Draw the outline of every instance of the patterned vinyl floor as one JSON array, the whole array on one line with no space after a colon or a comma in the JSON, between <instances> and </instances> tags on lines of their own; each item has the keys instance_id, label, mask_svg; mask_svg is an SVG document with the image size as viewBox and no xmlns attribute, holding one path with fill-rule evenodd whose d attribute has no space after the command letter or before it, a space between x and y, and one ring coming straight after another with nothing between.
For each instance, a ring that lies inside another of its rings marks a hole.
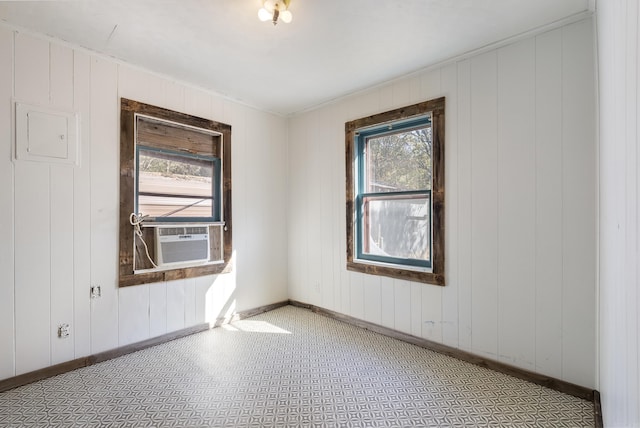
<instances>
[{"instance_id":1,"label":"patterned vinyl floor","mask_svg":"<svg viewBox=\"0 0 640 428\"><path fill-rule=\"evenodd\" d=\"M0 394L0 427L379 427L594 427L592 403L476 366L297 308L288 306L261 315L19 388Z\"/></svg>"}]
</instances>

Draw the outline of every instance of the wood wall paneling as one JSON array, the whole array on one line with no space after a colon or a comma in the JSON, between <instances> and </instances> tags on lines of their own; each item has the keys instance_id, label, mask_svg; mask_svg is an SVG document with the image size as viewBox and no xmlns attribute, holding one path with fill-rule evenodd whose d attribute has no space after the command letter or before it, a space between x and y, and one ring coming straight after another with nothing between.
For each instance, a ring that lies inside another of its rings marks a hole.
<instances>
[{"instance_id":1,"label":"wood wall paneling","mask_svg":"<svg viewBox=\"0 0 640 428\"><path fill-rule=\"evenodd\" d=\"M411 334L417 337L422 337L422 324L423 319L422 306L423 302L422 295L422 289L425 287L419 283L411 282L410 291L411 305L410 309L411 317Z\"/></svg>"},{"instance_id":2,"label":"wood wall paneling","mask_svg":"<svg viewBox=\"0 0 640 428\"><path fill-rule=\"evenodd\" d=\"M390 109L402 107L394 105L394 93L393 95L394 88L392 84L389 84L382 87L377 91L379 95L379 107L376 113L381 113L386 108ZM353 108L350 113L353 115L354 114L358 117ZM352 118L355 119L355 117Z\"/></svg>"},{"instance_id":3,"label":"wood wall paneling","mask_svg":"<svg viewBox=\"0 0 640 428\"><path fill-rule=\"evenodd\" d=\"M448 105L449 99L445 95L443 91L443 84L448 78L455 77L455 65L451 64L444 74L442 69L439 68L422 74L416 77L415 79L418 83L419 93L413 93L413 98L411 103L416 103L445 96ZM454 71L452 76L447 75L447 72L451 72Z\"/></svg>"},{"instance_id":4,"label":"wood wall paneling","mask_svg":"<svg viewBox=\"0 0 640 428\"><path fill-rule=\"evenodd\" d=\"M457 253L458 273L458 294L457 298L458 314L458 340L459 346L462 350L471 351L473 334L472 309L472 286L473 282L472 269L472 220L475 209L472 203L472 173L473 169L471 143L472 145L471 120L472 115L471 92L471 60L466 60L458 63L458 108L457 112L458 152L458 168L459 172L457 192L458 208L458 249Z\"/></svg>"},{"instance_id":5,"label":"wood wall paneling","mask_svg":"<svg viewBox=\"0 0 640 428\"><path fill-rule=\"evenodd\" d=\"M404 333L411 334L411 315L412 317L411 308L412 308L411 301L411 282L399 279L393 279L394 289L394 329Z\"/></svg>"},{"instance_id":6,"label":"wood wall paneling","mask_svg":"<svg viewBox=\"0 0 640 428\"><path fill-rule=\"evenodd\" d=\"M333 256L332 262L333 282L329 285L333 290L332 308L338 311L341 307L342 299L343 280L346 276L346 223L344 205L345 196L343 183L345 182L344 145L343 138L344 132L342 116L342 111L331 107L327 117L328 127L331 131L328 137L331 144L331 162L329 162L331 174L326 184L331 186L333 198L332 211L331 216L333 220L332 238Z\"/></svg>"},{"instance_id":7,"label":"wood wall paneling","mask_svg":"<svg viewBox=\"0 0 640 428\"><path fill-rule=\"evenodd\" d=\"M159 283L153 283L148 285L149 293L149 336L154 337L159 336L168 332L167 327L167 287L165 282L161 282Z\"/></svg>"},{"instance_id":8,"label":"wood wall paneling","mask_svg":"<svg viewBox=\"0 0 640 428\"><path fill-rule=\"evenodd\" d=\"M288 157L287 147L288 127L288 122L277 117L269 116L269 125L272 132L271 135L269 155L269 164L263 164L260 174L273 177L270 186L268 202L272 209L267 211L267 217L272 225L265 230L268 234L265 246L271 250L267 252L270 256L265 267L266 272L269 272L270 291L265 289L265 295L269 295L270 301L283 301L289 299L286 287L286 280L288 268L287 240L288 232L288 217L287 203L288 199L287 186L287 171L286 167L273 168L277 165L286 164Z\"/></svg>"},{"instance_id":9,"label":"wood wall paneling","mask_svg":"<svg viewBox=\"0 0 640 428\"><path fill-rule=\"evenodd\" d=\"M199 117L210 118L212 114L212 104L210 95L191 87L186 87L184 90L184 100L185 110L188 114Z\"/></svg>"},{"instance_id":10,"label":"wood wall paneling","mask_svg":"<svg viewBox=\"0 0 640 428\"><path fill-rule=\"evenodd\" d=\"M288 135L288 151L290 162L288 162L288 176L296 179L288 179L289 196L287 206L289 230L287 236L288 258L288 292L290 296L296 296L300 299L305 299L301 293L303 281L304 264L306 249L306 243L304 211L304 189L303 158L305 142L301 124L292 123L289 128Z\"/></svg>"},{"instance_id":11,"label":"wood wall paneling","mask_svg":"<svg viewBox=\"0 0 640 428\"><path fill-rule=\"evenodd\" d=\"M381 311L381 325L392 329L396 329L395 314L395 280L388 277L380 277Z\"/></svg>"},{"instance_id":12,"label":"wood wall paneling","mask_svg":"<svg viewBox=\"0 0 640 428\"><path fill-rule=\"evenodd\" d=\"M50 263L51 300L50 307L51 308L49 334L51 338L51 364L56 364L73 359L75 355L74 348L75 326L73 305L74 299L74 218L73 214L74 198L74 174L73 167L69 165L52 165L50 167L50 240L51 244ZM63 324L70 324L70 336L66 338L57 338L57 327Z\"/></svg>"},{"instance_id":13,"label":"wood wall paneling","mask_svg":"<svg viewBox=\"0 0 640 428\"><path fill-rule=\"evenodd\" d=\"M442 287L429 285L427 286L420 284L414 284L413 287L417 287L421 292L420 313L421 317L415 317L420 323L419 330L416 329L417 336L430 340L438 342L443 342L443 328L444 324L443 311L443 295L446 291L446 287Z\"/></svg>"},{"instance_id":14,"label":"wood wall paneling","mask_svg":"<svg viewBox=\"0 0 640 428\"><path fill-rule=\"evenodd\" d=\"M139 342L150 338L150 296L149 285L145 284L134 287L125 287L118 290L118 317L119 341L118 346L124 346L133 343Z\"/></svg>"},{"instance_id":15,"label":"wood wall paneling","mask_svg":"<svg viewBox=\"0 0 640 428\"><path fill-rule=\"evenodd\" d=\"M15 217L14 221L15 241L15 342L16 374L21 374L51 364L51 256L56 244L51 244L51 226L49 221L41 221L50 218L51 207L50 190L51 186L49 164L42 162L16 162L14 166L15 170ZM49 103L50 64L49 43L29 35L16 33L14 49L14 96L23 102L45 105ZM34 259L38 264L38 269L34 269L33 264Z\"/></svg>"},{"instance_id":16,"label":"wood wall paneling","mask_svg":"<svg viewBox=\"0 0 640 428\"><path fill-rule=\"evenodd\" d=\"M286 130L281 128L267 115L253 109L247 109L245 116L246 120L246 141L247 149L243 154L245 167L243 180L251 189L241 201L246 210L243 215L246 224L242 231L243 242L237 246L239 255L245 260L252 260L252 266L240 274L240 284L254 284L262 281L271 284L276 282L287 273L281 267L286 257L283 253L286 249L285 244L286 234L283 220L286 216L286 200L282 198L279 189L284 189L283 171L272 168L283 158L281 151L286 146L282 136L286 134ZM238 294L245 308L255 307L257 303L279 298L286 298L285 294L275 295L270 287L263 287L255 289L248 287L238 287ZM260 209L271 205L275 208L270 210ZM254 146L253 142L261 142Z\"/></svg>"},{"instance_id":17,"label":"wood wall paneling","mask_svg":"<svg viewBox=\"0 0 640 428\"><path fill-rule=\"evenodd\" d=\"M15 338L14 309L14 228L10 226L14 225L14 165L12 161L11 126L11 111L13 107L8 100L13 96L14 85L13 78L13 45L14 33L6 29L0 27L0 58L4 58L0 63L0 99L4 100L0 105L0 181L4 184L0 188L0 340L5 346L0 347L0 379L15 375L15 349L14 342Z\"/></svg>"},{"instance_id":18,"label":"wood wall paneling","mask_svg":"<svg viewBox=\"0 0 640 428\"><path fill-rule=\"evenodd\" d=\"M634 421L640 425L640 316L639 312L640 304L640 271L638 253L640 237L640 218L638 201L640 193L640 175L638 169L640 165L640 149L638 145L638 115L640 108L638 104L640 59L640 32L638 28L638 24L640 17L640 8L637 2L629 2L627 6L627 73L625 85L629 95L626 101L626 108L625 150L626 156L625 175L626 179L625 194L626 207L625 212L626 222L625 259L624 277L626 285L625 296L625 313L624 324L630 326L626 330L627 358L629 362L627 370L628 382L626 388L626 395L630 405L627 412L629 420Z\"/></svg>"},{"instance_id":19,"label":"wood wall paneling","mask_svg":"<svg viewBox=\"0 0 640 428\"><path fill-rule=\"evenodd\" d=\"M185 292L185 327L190 327L196 325L196 301L195 278L186 278L185 281L184 294Z\"/></svg>"},{"instance_id":20,"label":"wood wall paneling","mask_svg":"<svg viewBox=\"0 0 640 428\"><path fill-rule=\"evenodd\" d=\"M474 213L471 220L472 232L471 248L472 264L472 351L490 358L497 358L498 333L497 329L498 291L497 287L498 275L497 257L498 253L498 195L497 108L497 53L493 51L471 58L471 148L472 168L471 205Z\"/></svg>"},{"instance_id":21,"label":"wood wall paneling","mask_svg":"<svg viewBox=\"0 0 640 428\"><path fill-rule=\"evenodd\" d=\"M208 316L211 313L210 294L212 294L212 285L215 279L215 275L204 276L195 278L195 320L196 324L201 324L209 322ZM165 291L165 308L166 306L166 289Z\"/></svg>"},{"instance_id":22,"label":"wood wall paneling","mask_svg":"<svg viewBox=\"0 0 640 428\"><path fill-rule=\"evenodd\" d=\"M91 284L101 287L102 297L91 300L91 353L97 353L118 347L118 281L117 277L118 255L118 241L113 238L118 236L119 203L118 182L119 163L118 142L119 129L118 124L119 101L117 96L118 92L118 66L112 62L104 59L93 57L91 61L91 76L90 97L91 119L90 150L91 194L90 198L91 216Z\"/></svg>"},{"instance_id":23,"label":"wood wall paneling","mask_svg":"<svg viewBox=\"0 0 640 428\"><path fill-rule=\"evenodd\" d=\"M162 83L164 97L163 101L160 105L172 106L173 109L177 111L185 111L185 90L184 86L172 81L163 80ZM218 118L223 117L220 115L218 116L214 115L213 118ZM220 120L225 123L230 123L226 120ZM135 99L134 97L128 96L127 98L131 99Z\"/></svg>"},{"instance_id":24,"label":"wood wall paneling","mask_svg":"<svg viewBox=\"0 0 640 428\"><path fill-rule=\"evenodd\" d=\"M50 216L52 249L51 260L51 320L50 333L52 338L51 345L51 365L71 360L75 357L76 327L79 327L80 341L85 331L83 327L77 325L74 312L75 266L75 186L75 165L50 165L51 211ZM71 48L50 44L49 51L50 76L49 81L49 103L53 108L69 111L75 110L74 63L74 53ZM63 324L70 324L70 338L57 338L57 327ZM83 144L80 137L78 144ZM83 150L78 150L80 157Z\"/></svg>"},{"instance_id":25,"label":"wood wall paneling","mask_svg":"<svg viewBox=\"0 0 640 428\"><path fill-rule=\"evenodd\" d=\"M639 341L640 312L638 247L640 222L638 216L640 177L638 169L640 158L637 135L639 102L639 65L640 51L639 24L640 12L636 1L625 0L614 2L599 2L597 10L598 71L599 91L599 151L598 155L599 181L599 342L599 387L602 399L602 408L605 426L640 426L640 380L638 362L640 358Z\"/></svg>"},{"instance_id":26,"label":"wood wall paneling","mask_svg":"<svg viewBox=\"0 0 640 428\"><path fill-rule=\"evenodd\" d=\"M308 288L312 302L321 303L322 250L323 241L329 237L321 232L326 226L327 219L322 219L322 193L317 190L325 186L324 181L325 174L324 170L325 164L321 160L325 149L324 144L306 144L305 163L307 171L306 207L307 225L315 225L312 227L308 227L307 254L306 268ZM306 134L308 140L322 135L319 130L323 125L321 121L319 112L315 112L310 118ZM352 293L361 291L361 286L352 286ZM358 304L358 310L363 308Z\"/></svg>"},{"instance_id":27,"label":"wood wall paneling","mask_svg":"<svg viewBox=\"0 0 640 428\"><path fill-rule=\"evenodd\" d=\"M625 24L626 50L627 61L626 66L625 87L628 94L626 98L625 115L624 141L625 159L625 183L623 197L626 202L624 209L625 224L624 229L625 234L624 251L626 255L625 265L621 273L626 284L624 293L625 303L623 322L627 326L625 335L623 339L626 345L626 358L629 362L626 375L637 382L627 381L625 391L630 403L640 403L640 330L640 322L636 308L640 307L640 293L638 289L640 270L637 265L639 257L638 244L639 236L638 232L640 225L638 214L638 193L640 178L637 171L639 163L638 134L638 113L639 109L637 96L640 86L638 82L638 73L640 56L638 52L639 34L638 28L639 8L637 2L628 2L627 7L627 16ZM627 408L627 419L640 421L640 404ZM637 363L633 365L634 355Z\"/></svg>"},{"instance_id":28,"label":"wood wall paneling","mask_svg":"<svg viewBox=\"0 0 640 428\"><path fill-rule=\"evenodd\" d=\"M243 125L235 125L234 133L239 135L240 141L234 137L234 160L246 166L243 170L237 170L241 186L254 189L253 199L248 193L242 194L240 198L234 200L234 216L239 211L242 227L238 227L237 239L235 246L238 257L238 264L241 270L238 274L238 280L240 284L256 282L260 280L257 276L264 263L264 257L255 259L257 249L264 245L265 236L259 233L259 224L252 222L256 218L259 222L263 219L255 207L261 207L264 196L263 182L254 181L253 176L260 154L254 157L250 147L250 142L259 140L266 141L269 139L264 134L264 130L253 129L256 126L262 128L262 121L255 110L248 108L244 108L235 113L241 118ZM247 290L239 286L235 291L238 297ZM246 263L250 260L255 263L250 266ZM241 159L236 160L236 153ZM246 270L241 269L244 265ZM254 171L250 170L254 166ZM254 298L247 295L245 297Z\"/></svg>"},{"instance_id":29,"label":"wood wall paneling","mask_svg":"<svg viewBox=\"0 0 640 428\"><path fill-rule=\"evenodd\" d=\"M350 311L349 315L363 320L365 314L364 301L365 303L364 275L357 272L349 272L350 307Z\"/></svg>"},{"instance_id":30,"label":"wood wall paneling","mask_svg":"<svg viewBox=\"0 0 640 428\"><path fill-rule=\"evenodd\" d=\"M167 284L167 329L169 332L181 329L185 327L185 285L186 279L180 279L182 280L168 281Z\"/></svg>"},{"instance_id":31,"label":"wood wall paneling","mask_svg":"<svg viewBox=\"0 0 640 428\"><path fill-rule=\"evenodd\" d=\"M74 50L73 67L73 78L74 110L80 113L80 132L79 165L73 168L74 191L73 200L74 250L73 254L74 260L73 303L74 315L73 334L75 359L91 354L91 316L89 294L91 285L91 208L89 203L91 196L91 174L90 170L91 160L91 116L90 112L91 58L86 54Z\"/></svg>"},{"instance_id":32,"label":"wood wall paneling","mask_svg":"<svg viewBox=\"0 0 640 428\"><path fill-rule=\"evenodd\" d=\"M535 370L561 379L562 373L562 251L563 246L562 233L562 45L562 30L558 29L536 37L536 69L535 156L536 170L535 215L536 220L535 289L536 293L535 302L536 343ZM548 207L559 207L552 210Z\"/></svg>"},{"instance_id":33,"label":"wood wall paneling","mask_svg":"<svg viewBox=\"0 0 640 428\"><path fill-rule=\"evenodd\" d=\"M208 302L211 308L210 314L208 316L207 321L213 323L220 318L225 318L229 316L235 308L235 304L236 296L233 278L228 275L218 275L214 277L211 288L209 289Z\"/></svg>"},{"instance_id":34,"label":"wood wall paneling","mask_svg":"<svg viewBox=\"0 0 640 428\"><path fill-rule=\"evenodd\" d=\"M319 116L318 138L325 143L319 147L318 156L318 163L320 167L320 180L323 182L319 190L321 229L320 227L321 245L321 268L318 286L318 291L321 295L320 304L324 307L333 307L335 289L332 285L334 281L334 257L333 252L338 250L334 245L334 230L337 219L332 215L334 211L334 204L338 203L330 185L333 169L332 160L335 156L335 140L331 139L332 132L331 128L322 125L330 122L330 112L326 109L320 109Z\"/></svg>"},{"instance_id":35,"label":"wood wall paneling","mask_svg":"<svg viewBox=\"0 0 640 428\"><path fill-rule=\"evenodd\" d=\"M118 96L153 105L164 106L165 96L163 81L160 77L148 73L140 69L131 67L126 65L120 64L118 67Z\"/></svg>"},{"instance_id":36,"label":"wood wall paneling","mask_svg":"<svg viewBox=\"0 0 640 428\"><path fill-rule=\"evenodd\" d=\"M50 45L47 41L22 33L15 33L15 45L14 49L15 61L15 72L14 76L15 82L15 97L22 102L43 105L48 104L50 93L50 59L49 55Z\"/></svg>"},{"instance_id":37,"label":"wood wall paneling","mask_svg":"<svg viewBox=\"0 0 640 428\"><path fill-rule=\"evenodd\" d=\"M364 277L363 289L364 297L364 309L363 307L364 314L363 319L370 322L380 325L382 324L382 306L381 283L381 277L373 275L363 275Z\"/></svg>"},{"instance_id":38,"label":"wood wall paneling","mask_svg":"<svg viewBox=\"0 0 640 428\"><path fill-rule=\"evenodd\" d=\"M50 46L50 82L49 97L52 106L65 110L72 110L74 107L74 51L70 48L51 43Z\"/></svg>"},{"instance_id":39,"label":"wood wall paneling","mask_svg":"<svg viewBox=\"0 0 640 428\"><path fill-rule=\"evenodd\" d=\"M407 79L403 79L392 84L392 105L398 108L407 105L411 105L412 95L411 91L412 87L412 77Z\"/></svg>"},{"instance_id":40,"label":"wood wall paneling","mask_svg":"<svg viewBox=\"0 0 640 428\"><path fill-rule=\"evenodd\" d=\"M595 342L596 338L595 269L589 268L596 265L596 169L595 120L584 120L595 115L595 100L592 92L584 89L595 87L593 47L582 40L592 40L592 24L586 20L563 28L563 109L562 113L563 127L563 280L563 378L574 383L586 382L586 386L595 387Z\"/></svg>"},{"instance_id":41,"label":"wood wall paneling","mask_svg":"<svg viewBox=\"0 0 640 428\"><path fill-rule=\"evenodd\" d=\"M334 139L339 138L339 143L335 140L340 149L336 151L335 171L334 184L333 188L337 197L341 198L336 204L336 216L337 226L336 233L339 251L336 257L338 277L337 285L339 288L336 293L336 307L343 311L347 312L350 302L350 296L348 284L349 276L346 266L346 231L347 229L344 203L346 196L345 190L346 175L344 137L344 123L351 118L352 111L345 105L341 105L334 109L333 120Z\"/></svg>"},{"instance_id":42,"label":"wood wall paneling","mask_svg":"<svg viewBox=\"0 0 640 428\"><path fill-rule=\"evenodd\" d=\"M15 194L15 307L15 339L16 373L17 375L50 365L51 354L50 342L52 338L50 329L51 293L51 231L49 221L41 221L50 217L50 198L49 165L41 162L25 162L15 163L15 178L18 188ZM37 262L37 269L32 265Z\"/></svg>"},{"instance_id":43,"label":"wood wall paneling","mask_svg":"<svg viewBox=\"0 0 640 428\"><path fill-rule=\"evenodd\" d=\"M225 123L229 123L227 119L224 116L224 107L225 101L223 98L216 96L211 96L211 110L210 117L218 121Z\"/></svg>"},{"instance_id":44,"label":"wood wall paneling","mask_svg":"<svg viewBox=\"0 0 640 428\"><path fill-rule=\"evenodd\" d=\"M498 360L528 370L534 369L535 349L535 218L536 211L535 190L536 179L535 161L535 39L530 38L498 50L498 72L500 77L498 87L498 268Z\"/></svg>"}]
</instances>

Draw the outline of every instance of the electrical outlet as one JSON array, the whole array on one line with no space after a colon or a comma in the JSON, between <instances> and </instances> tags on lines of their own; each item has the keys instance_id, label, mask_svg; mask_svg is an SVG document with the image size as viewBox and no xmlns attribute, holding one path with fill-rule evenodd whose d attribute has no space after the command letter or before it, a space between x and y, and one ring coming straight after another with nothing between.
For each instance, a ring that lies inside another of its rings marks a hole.
<instances>
[{"instance_id":1,"label":"electrical outlet","mask_svg":"<svg viewBox=\"0 0 640 428\"><path fill-rule=\"evenodd\" d=\"M90 293L90 297L93 299L102 297L101 296L101 287L99 286L91 286Z\"/></svg>"},{"instance_id":2,"label":"electrical outlet","mask_svg":"<svg viewBox=\"0 0 640 428\"><path fill-rule=\"evenodd\" d=\"M64 323L59 325L57 330L58 338L68 338L70 334L70 328L69 324Z\"/></svg>"}]
</instances>

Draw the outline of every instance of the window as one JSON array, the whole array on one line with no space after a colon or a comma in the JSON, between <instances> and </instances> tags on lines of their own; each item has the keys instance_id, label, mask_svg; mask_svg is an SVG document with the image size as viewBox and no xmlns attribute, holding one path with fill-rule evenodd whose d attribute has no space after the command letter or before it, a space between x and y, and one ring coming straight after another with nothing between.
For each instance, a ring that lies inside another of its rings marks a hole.
<instances>
[{"instance_id":1,"label":"window","mask_svg":"<svg viewBox=\"0 0 640 428\"><path fill-rule=\"evenodd\" d=\"M214 157L196 156L170 151L160 150L141 145L137 146L137 158L136 167L137 173L136 212L146 216L150 216L156 220L173 221L219 221L219 200L217 188L220 182L219 171L219 159Z\"/></svg>"},{"instance_id":2,"label":"window","mask_svg":"<svg viewBox=\"0 0 640 428\"><path fill-rule=\"evenodd\" d=\"M231 126L129 100L121 99L120 258L120 285L124 286L226 272L230 269L231 242L231 155L230 148Z\"/></svg>"},{"instance_id":3,"label":"window","mask_svg":"<svg viewBox=\"0 0 640 428\"><path fill-rule=\"evenodd\" d=\"M216 133L203 129L199 130L181 127L172 123L136 114L137 135L136 144L136 173L135 212L159 221L220 221L220 185L221 175L220 160L210 149L208 154L194 153L185 147L175 146L167 148L165 144L156 145L156 138L151 138L146 130L151 128L176 135L182 132L200 132L200 138L207 139L216 137Z\"/></svg>"},{"instance_id":4,"label":"window","mask_svg":"<svg viewBox=\"0 0 640 428\"><path fill-rule=\"evenodd\" d=\"M347 268L356 271L444 285L444 98L410 106L346 123L347 189Z\"/></svg>"}]
</instances>

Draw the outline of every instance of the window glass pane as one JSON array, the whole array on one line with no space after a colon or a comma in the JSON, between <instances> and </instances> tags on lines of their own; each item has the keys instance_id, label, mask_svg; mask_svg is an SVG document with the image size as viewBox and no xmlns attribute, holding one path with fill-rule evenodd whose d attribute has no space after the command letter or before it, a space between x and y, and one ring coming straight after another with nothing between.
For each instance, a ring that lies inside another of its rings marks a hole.
<instances>
[{"instance_id":1,"label":"window glass pane","mask_svg":"<svg viewBox=\"0 0 640 428\"><path fill-rule=\"evenodd\" d=\"M214 196L213 179L215 175L215 164L213 159L204 159L181 155L177 153L170 153L140 148L138 154L138 211L144 215L155 217L213 217L212 204Z\"/></svg>"},{"instance_id":2,"label":"window glass pane","mask_svg":"<svg viewBox=\"0 0 640 428\"><path fill-rule=\"evenodd\" d=\"M366 138L365 156L366 160L365 175L365 192L389 192L419 190L430 190L432 178L432 139L430 126L418 128Z\"/></svg>"},{"instance_id":3,"label":"window glass pane","mask_svg":"<svg viewBox=\"0 0 640 428\"><path fill-rule=\"evenodd\" d=\"M212 197L212 178L214 174L214 165L213 160L193 158L176 154L139 149L139 192L148 193L156 193L176 195L187 195Z\"/></svg>"},{"instance_id":4,"label":"window glass pane","mask_svg":"<svg viewBox=\"0 0 640 428\"><path fill-rule=\"evenodd\" d=\"M140 195L138 202L138 211L144 215L160 218L161 217L169 218L174 217L212 217L212 199L202 199L162 196Z\"/></svg>"},{"instance_id":5,"label":"window glass pane","mask_svg":"<svg viewBox=\"0 0 640 428\"><path fill-rule=\"evenodd\" d=\"M363 253L383 257L391 257L426 261L430 260L430 203L429 198L424 195L414 196L408 196L385 198L364 197L363 202Z\"/></svg>"}]
</instances>

